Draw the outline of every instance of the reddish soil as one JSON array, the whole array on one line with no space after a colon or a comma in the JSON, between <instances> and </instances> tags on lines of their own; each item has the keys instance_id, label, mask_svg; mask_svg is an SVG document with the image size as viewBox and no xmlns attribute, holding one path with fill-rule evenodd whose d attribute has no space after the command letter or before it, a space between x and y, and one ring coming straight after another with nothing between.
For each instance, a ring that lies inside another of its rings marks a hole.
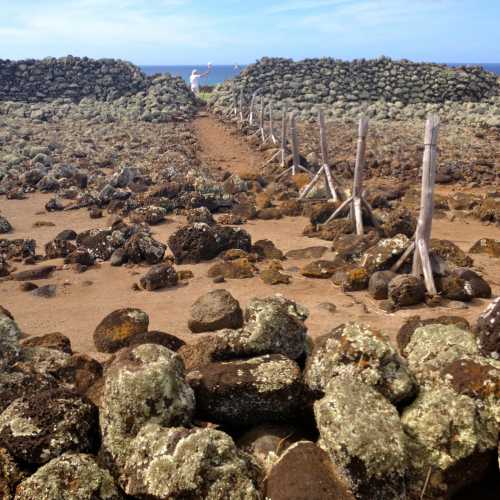
<instances>
[{"instance_id":1,"label":"reddish soil","mask_svg":"<svg viewBox=\"0 0 500 500\"><path fill-rule=\"evenodd\" d=\"M457 314L473 321L486 305L487 301L477 300L461 309L416 307L390 314L384 313L366 293L344 294L329 281L303 278L297 270L308 261L287 260L282 263L286 273L292 276L292 284L273 286L265 285L258 276L250 279L232 280L216 285L205 274L212 263L182 266L177 269L192 269L194 276L187 285L156 292L133 291L131 287L148 268L139 266L113 268L106 262L80 275L69 269L57 271L52 278L36 283L41 284L53 283L59 285L56 297L49 299L39 298L20 290L19 283L12 281L0 281L0 303L13 313L21 328L28 335L40 335L58 330L70 338L75 351L94 353L92 335L96 326L106 314L120 307L138 307L147 312L151 320L150 328L175 334L190 342L195 338L187 328L190 307L197 297L213 288L226 288L244 305L254 296L264 296L280 293L308 307L311 313L307 323L311 335L316 336L345 321L356 320L381 328L393 337L406 318L416 314L427 317L449 314ZM0 202L0 212L7 217L16 230L8 238L35 238L40 249L61 230L71 228L78 232L94 227L106 227L107 219L91 220L86 210L51 213L44 212L44 205L51 196L37 193L19 201L2 198ZM202 160L212 167L222 166L233 173L259 168L263 161L262 156L210 116L202 116L193 123L198 134ZM298 217L274 221L252 220L243 227L251 234L254 241L265 238L270 239L283 251L318 245L331 246L329 242L304 237L301 233L308 220ZM466 251L480 238L485 237L500 239L500 227L484 225L473 219L459 220L437 219L434 224L433 237L450 239ZM500 261L486 256L474 256L475 265L491 284L495 295L500 293ZM165 243L170 234L185 222L183 217L171 217L167 223L153 227L154 237ZM335 303L337 311L333 314L318 305L325 302ZM54 222L54 227L33 227L33 223L40 220ZM328 251L323 258L330 258Z\"/></svg>"}]
</instances>

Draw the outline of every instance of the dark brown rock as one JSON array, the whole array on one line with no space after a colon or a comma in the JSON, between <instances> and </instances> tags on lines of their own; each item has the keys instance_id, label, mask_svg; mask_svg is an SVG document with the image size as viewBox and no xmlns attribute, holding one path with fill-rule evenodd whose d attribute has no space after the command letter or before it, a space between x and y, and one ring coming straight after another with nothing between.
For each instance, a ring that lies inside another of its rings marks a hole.
<instances>
[{"instance_id":1,"label":"dark brown rock","mask_svg":"<svg viewBox=\"0 0 500 500\"><path fill-rule=\"evenodd\" d=\"M456 268L452 273L465 281L465 289L468 294L473 298L491 298L492 292L490 285L486 281L486 280L470 269L466 268Z\"/></svg>"},{"instance_id":2,"label":"dark brown rock","mask_svg":"<svg viewBox=\"0 0 500 500\"><path fill-rule=\"evenodd\" d=\"M426 291L425 285L422 279L416 276L410 275L398 275L389 282L388 289L388 298L398 307L405 307L418 304L424 302Z\"/></svg>"},{"instance_id":3,"label":"dark brown rock","mask_svg":"<svg viewBox=\"0 0 500 500\"><path fill-rule=\"evenodd\" d=\"M164 244L156 240L149 235L148 234L139 232L130 237L127 241L124 247L125 253L128 260L135 263L145 262L151 265L159 264L163 260L166 248Z\"/></svg>"},{"instance_id":4,"label":"dark brown rock","mask_svg":"<svg viewBox=\"0 0 500 500\"><path fill-rule=\"evenodd\" d=\"M288 251L285 255L286 258L293 259L320 259L323 255L328 249L327 247L323 246L313 246L311 247L307 247L302 249L292 250Z\"/></svg>"},{"instance_id":5,"label":"dark brown rock","mask_svg":"<svg viewBox=\"0 0 500 500\"><path fill-rule=\"evenodd\" d=\"M45 279L49 278L56 269L56 266L50 265L45 266L41 266L30 269L12 274L12 278L17 281L32 281Z\"/></svg>"},{"instance_id":6,"label":"dark brown rock","mask_svg":"<svg viewBox=\"0 0 500 500\"><path fill-rule=\"evenodd\" d=\"M265 478L265 497L271 500L354 500L357 499L350 490L348 479L340 468L333 463L326 452L310 441L301 441L289 447L273 466Z\"/></svg>"},{"instance_id":7,"label":"dark brown rock","mask_svg":"<svg viewBox=\"0 0 500 500\"><path fill-rule=\"evenodd\" d=\"M22 347L43 347L60 351L68 354L72 354L71 342L68 337L59 332L55 332L39 336L30 337L22 341Z\"/></svg>"},{"instance_id":8,"label":"dark brown rock","mask_svg":"<svg viewBox=\"0 0 500 500\"><path fill-rule=\"evenodd\" d=\"M84 248L78 248L66 256L65 261L64 259L65 264L76 264L84 266L92 266L95 261L94 257L88 249Z\"/></svg>"},{"instance_id":9,"label":"dark brown rock","mask_svg":"<svg viewBox=\"0 0 500 500\"><path fill-rule=\"evenodd\" d=\"M164 263L152 267L140 280L141 287L149 291L153 291L158 289L169 288L176 286L178 282L178 276L173 266L169 263Z\"/></svg>"},{"instance_id":10,"label":"dark brown rock","mask_svg":"<svg viewBox=\"0 0 500 500\"><path fill-rule=\"evenodd\" d=\"M471 267L473 264L473 260L462 251L457 245L450 241L446 240L431 239L430 246L431 253L439 256L452 265L459 267Z\"/></svg>"},{"instance_id":11,"label":"dark brown rock","mask_svg":"<svg viewBox=\"0 0 500 500\"><path fill-rule=\"evenodd\" d=\"M479 240L473 245L469 251L469 253L480 254L485 254L489 255L493 257L500 258L500 241L489 238L484 238Z\"/></svg>"},{"instance_id":12,"label":"dark brown rock","mask_svg":"<svg viewBox=\"0 0 500 500\"><path fill-rule=\"evenodd\" d=\"M265 284L272 285L285 284L289 284L291 280L290 276L286 275L282 273L276 269L271 268L269 269L262 270L259 276Z\"/></svg>"},{"instance_id":13,"label":"dark brown rock","mask_svg":"<svg viewBox=\"0 0 500 500\"><path fill-rule=\"evenodd\" d=\"M6 448L0 448L0 497L3 500L14 500L14 497L17 484L25 478L25 474L20 470L15 461Z\"/></svg>"},{"instance_id":14,"label":"dark brown rock","mask_svg":"<svg viewBox=\"0 0 500 500\"><path fill-rule=\"evenodd\" d=\"M112 353L128 345L130 338L136 335L143 334L148 331L149 319L148 315L144 312L138 309L127 308L115 310L103 319L96 328L94 335L94 343L98 351L103 352Z\"/></svg>"},{"instance_id":15,"label":"dark brown rock","mask_svg":"<svg viewBox=\"0 0 500 500\"><path fill-rule=\"evenodd\" d=\"M254 243L252 247L252 251L261 259L273 259L282 260L284 257L283 252L276 247L272 241L265 239L267 240L259 240Z\"/></svg>"},{"instance_id":16,"label":"dark brown rock","mask_svg":"<svg viewBox=\"0 0 500 500\"><path fill-rule=\"evenodd\" d=\"M143 333L139 333L131 336L127 342L127 346L131 346L131 347L143 344L158 344L163 346L175 352L185 345L184 341L173 335L165 332L159 331L150 331Z\"/></svg>"},{"instance_id":17,"label":"dark brown rock","mask_svg":"<svg viewBox=\"0 0 500 500\"><path fill-rule=\"evenodd\" d=\"M386 271L378 271L373 274L372 275L369 280L368 290L370 294L374 299L379 300L383 300L388 298L388 287L389 283L397 274L389 270L388 270Z\"/></svg>"},{"instance_id":18,"label":"dark brown rock","mask_svg":"<svg viewBox=\"0 0 500 500\"><path fill-rule=\"evenodd\" d=\"M243 324L243 313L237 300L228 292L222 289L218 289L207 293L197 299L191 308L190 318L188 321L188 327L194 333L206 332L219 330L227 328L232 329L240 328Z\"/></svg>"},{"instance_id":19,"label":"dark brown rock","mask_svg":"<svg viewBox=\"0 0 500 500\"><path fill-rule=\"evenodd\" d=\"M333 276L334 273L341 267L343 263L339 260L317 260L308 264L301 269L301 274L306 277L310 278L323 279L327 279Z\"/></svg>"},{"instance_id":20,"label":"dark brown rock","mask_svg":"<svg viewBox=\"0 0 500 500\"><path fill-rule=\"evenodd\" d=\"M219 262L208 269L207 276L213 278L222 276L223 278L236 279L252 278L256 270L247 258L241 258L231 261Z\"/></svg>"},{"instance_id":21,"label":"dark brown rock","mask_svg":"<svg viewBox=\"0 0 500 500\"><path fill-rule=\"evenodd\" d=\"M490 356L496 359L500 359L500 298L496 298L491 303L480 316L479 316L475 326L475 331L478 339L478 343L481 353L486 356Z\"/></svg>"},{"instance_id":22,"label":"dark brown rock","mask_svg":"<svg viewBox=\"0 0 500 500\"><path fill-rule=\"evenodd\" d=\"M343 292L349 292L360 291L365 290L368 286L369 280L369 276L365 268L359 267L354 267L356 268L349 269L345 271L345 275L342 280L341 285Z\"/></svg>"}]
</instances>

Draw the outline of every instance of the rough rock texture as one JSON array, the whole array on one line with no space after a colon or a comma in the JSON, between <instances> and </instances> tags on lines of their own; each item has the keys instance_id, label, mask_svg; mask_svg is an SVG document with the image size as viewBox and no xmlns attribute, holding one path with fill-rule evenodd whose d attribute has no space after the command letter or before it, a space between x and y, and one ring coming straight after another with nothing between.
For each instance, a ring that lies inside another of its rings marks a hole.
<instances>
[{"instance_id":1,"label":"rough rock texture","mask_svg":"<svg viewBox=\"0 0 500 500\"><path fill-rule=\"evenodd\" d=\"M195 392L198 412L208 420L236 427L275 421L288 421L302 404L302 389L300 368L295 362L282 355L266 355L248 360L217 363L209 364L189 374L189 381Z\"/></svg>"},{"instance_id":2,"label":"rough rock texture","mask_svg":"<svg viewBox=\"0 0 500 500\"><path fill-rule=\"evenodd\" d=\"M478 254L485 254L490 255L494 257L500 258L500 241L488 238L484 238L479 240L470 248L469 253Z\"/></svg>"},{"instance_id":3,"label":"rough rock texture","mask_svg":"<svg viewBox=\"0 0 500 500\"><path fill-rule=\"evenodd\" d=\"M131 349L126 349L117 354L116 358L106 371L102 402L99 418L103 439L104 454L113 466L121 467L130 451L131 441L145 424L152 423L167 426L189 424L195 403L193 391L184 380L184 367L180 357L163 346L151 344L144 344Z\"/></svg>"},{"instance_id":4,"label":"rough rock texture","mask_svg":"<svg viewBox=\"0 0 500 500\"><path fill-rule=\"evenodd\" d=\"M475 329L478 338L478 342L480 350L484 355L493 357L494 359L499 360L500 358L500 298L498 298L493 301L479 317L476 324Z\"/></svg>"},{"instance_id":5,"label":"rough rock texture","mask_svg":"<svg viewBox=\"0 0 500 500\"><path fill-rule=\"evenodd\" d=\"M86 454L66 453L61 456L52 460L40 468L31 476L19 485L16 492L16 499L21 500L120 500L124 498L118 489L110 473L98 465L92 456Z\"/></svg>"},{"instance_id":6,"label":"rough rock texture","mask_svg":"<svg viewBox=\"0 0 500 500\"><path fill-rule=\"evenodd\" d=\"M320 436L318 445L327 452L333 463L345 471L356 498L362 499L381 500L396 498L404 498L403 494L405 486L404 478L407 467L407 459L405 447L405 437L398 413L394 406L375 390L365 384L355 376L345 374L331 380L326 389L325 397L313 405Z\"/></svg>"},{"instance_id":7,"label":"rough rock texture","mask_svg":"<svg viewBox=\"0 0 500 500\"><path fill-rule=\"evenodd\" d=\"M458 267L471 267L474 261L462 251L457 245L450 241L446 240L431 239L430 244L430 249L432 254L437 255L443 259L448 263Z\"/></svg>"},{"instance_id":8,"label":"rough rock texture","mask_svg":"<svg viewBox=\"0 0 500 500\"><path fill-rule=\"evenodd\" d=\"M0 448L0 497L3 500L13 500L16 486L24 478L24 474L21 472L13 458L5 448Z\"/></svg>"},{"instance_id":9,"label":"rough rock texture","mask_svg":"<svg viewBox=\"0 0 500 500\"><path fill-rule=\"evenodd\" d=\"M55 332L47 334L33 337L30 337L22 341L22 347L43 347L56 350L63 352L67 354L72 354L72 351L70 339L61 333L59 332Z\"/></svg>"},{"instance_id":10,"label":"rough rock texture","mask_svg":"<svg viewBox=\"0 0 500 500\"><path fill-rule=\"evenodd\" d=\"M207 273L207 277L217 278L240 279L244 279L253 277L256 270L255 266L246 258L238 258L238 259L217 263L210 267Z\"/></svg>"},{"instance_id":11,"label":"rough rock texture","mask_svg":"<svg viewBox=\"0 0 500 500\"><path fill-rule=\"evenodd\" d=\"M409 489L415 496L422 490L430 467L431 471L427 495L432 498L436 497L443 498L450 496L466 484L480 479L492 457L498 441L498 425L487 411L467 396L458 394L443 385L422 387L416 400L403 412L401 420L407 439L408 454L411 458Z\"/></svg>"},{"instance_id":12,"label":"rough rock texture","mask_svg":"<svg viewBox=\"0 0 500 500\"><path fill-rule=\"evenodd\" d=\"M218 289L207 293L197 299L191 307L191 314L188 323L189 328L193 333L197 333L213 331L224 329L235 329L243 326L243 313L237 300L228 292L222 289Z\"/></svg>"},{"instance_id":13,"label":"rough rock texture","mask_svg":"<svg viewBox=\"0 0 500 500\"><path fill-rule=\"evenodd\" d=\"M45 463L67 451L87 452L94 451L98 441L98 410L92 402L63 389L56 389L37 392L27 397L20 397L10 404L0 416L0 441L19 462L32 465Z\"/></svg>"},{"instance_id":14,"label":"rough rock texture","mask_svg":"<svg viewBox=\"0 0 500 500\"><path fill-rule=\"evenodd\" d=\"M169 288L176 286L178 282L178 276L173 266L169 263L155 265L142 277L140 279L140 283L141 287L149 291L153 291L158 289Z\"/></svg>"},{"instance_id":15,"label":"rough rock texture","mask_svg":"<svg viewBox=\"0 0 500 500\"><path fill-rule=\"evenodd\" d=\"M361 264L367 271L370 275L377 271L387 270L392 266L403 253L409 245L410 241L407 236L400 234L393 237L380 240L377 244L367 250L361 260Z\"/></svg>"},{"instance_id":16,"label":"rough rock texture","mask_svg":"<svg viewBox=\"0 0 500 500\"><path fill-rule=\"evenodd\" d=\"M137 233L127 240L124 248L127 259L135 263L145 262L150 265L159 264L163 259L165 253L166 247L164 244L156 240L146 233Z\"/></svg>"},{"instance_id":17,"label":"rough rock texture","mask_svg":"<svg viewBox=\"0 0 500 500\"><path fill-rule=\"evenodd\" d=\"M252 247L252 251L257 254L260 259L275 259L280 260L284 258L283 252L277 248L273 242L269 240L265 239L266 240L259 240L254 243Z\"/></svg>"},{"instance_id":18,"label":"rough rock texture","mask_svg":"<svg viewBox=\"0 0 500 500\"><path fill-rule=\"evenodd\" d=\"M350 490L348 481L341 469L334 464L326 452L310 441L301 441L290 446L272 467L265 479L265 497L271 500L356 500L356 498Z\"/></svg>"},{"instance_id":19,"label":"rough rock texture","mask_svg":"<svg viewBox=\"0 0 500 500\"><path fill-rule=\"evenodd\" d=\"M379 300L384 300L388 298L388 289L389 283L397 274L389 270L387 271L377 271L371 275L369 281L368 290L370 294L374 299Z\"/></svg>"},{"instance_id":20,"label":"rough rock texture","mask_svg":"<svg viewBox=\"0 0 500 500\"><path fill-rule=\"evenodd\" d=\"M101 321L94 332L94 344L99 351L112 353L126 346L130 337L147 332L149 323L149 318L146 313L138 309L126 308L128 309L119 309L112 312Z\"/></svg>"},{"instance_id":21,"label":"rough rock texture","mask_svg":"<svg viewBox=\"0 0 500 500\"><path fill-rule=\"evenodd\" d=\"M12 227L8 220L4 217L0 215L0 234L5 234L11 232L13 228Z\"/></svg>"},{"instance_id":22,"label":"rough rock texture","mask_svg":"<svg viewBox=\"0 0 500 500\"><path fill-rule=\"evenodd\" d=\"M404 356L406 347L410 341L413 334L417 328L431 324L455 325L466 331L470 331L470 325L467 320L459 316L440 316L436 318L423 319L419 316L412 316L406 320L399 330L397 336L397 343L400 351Z\"/></svg>"},{"instance_id":23,"label":"rough rock texture","mask_svg":"<svg viewBox=\"0 0 500 500\"><path fill-rule=\"evenodd\" d=\"M20 351L19 340L21 336L21 333L15 321L10 317L0 311L0 370L6 365L15 360L18 356Z\"/></svg>"},{"instance_id":24,"label":"rough rock texture","mask_svg":"<svg viewBox=\"0 0 500 500\"><path fill-rule=\"evenodd\" d=\"M400 307L405 307L418 304L424 301L426 291L425 284L421 278L411 275L398 275L389 282L388 289L388 297L395 306Z\"/></svg>"},{"instance_id":25,"label":"rough rock texture","mask_svg":"<svg viewBox=\"0 0 500 500\"><path fill-rule=\"evenodd\" d=\"M350 374L354 372L367 384L374 388L394 403L398 403L409 400L416 392L416 384L413 376L407 367L405 362L391 345L389 339L379 332L356 323L350 323L336 328L329 333L316 339L311 353L308 357L304 377L304 381L311 390L320 394L324 393L330 380L345 373Z\"/></svg>"},{"instance_id":26,"label":"rough rock texture","mask_svg":"<svg viewBox=\"0 0 500 500\"><path fill-rule=\"evenodd\" d=\"M187 500L196 500L200 499L213 500L225 499L230 500L260 500L258 485L261 478L259 469L250 456L238 450L230 437L224 433L213 429L164 428L154 424L144 426L133 441L120 481L126 493L135 497L156 500L180 498Z\"/></svg>"}]
</instances>

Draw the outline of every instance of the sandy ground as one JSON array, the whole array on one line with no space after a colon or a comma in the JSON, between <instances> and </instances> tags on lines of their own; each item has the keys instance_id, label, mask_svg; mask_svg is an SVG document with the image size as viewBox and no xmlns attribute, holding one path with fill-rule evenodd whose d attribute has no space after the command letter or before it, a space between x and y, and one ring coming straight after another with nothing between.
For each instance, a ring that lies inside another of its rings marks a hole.
<instances>
[{"instance_id":1,"label":"sandy ground","mask_svg":"<svg viewBox=\"0 0 500 500\"><path fill-rule=\"evenodd\" d=\"M177 266L178 269L191 269L195 276L186 284L176 288L152 292L132 290L132 286L148 268L140 266L113 268L107 262L79 274L70 269L57 271L51 279L38 281L39 285L51 283L58 285L56 296L50 299L41 298L21 291L18 281L0 281L0 304L12 312L23 331L28 335L38 335L58 331L66 335L71 339L74 350L96 354L91 334L105 315L120 307L136 307L148 312L150 319L150 329L161 330L177 335L187 341L191 341L197 337L189 333L187 325L191 304L202 294L216 288L226 288L245 306L250 299L280 293L308 307L311 315L306 323L313 338L348 320L360 321L382 329L393 338L401 324L410 316L417 314L428 317L444 314L458 314L473 322L489 301L477 300L461 309L446 307L431 309L425 306L410 308L390 315L382 311L366 292L344 294L329 281L303 278L297 269L309 261L287 260L282 263L286 273L292 276L292 284L273 286L265 285L258 276L250 279L230 280L223 284L215 284L205 275L213 262L194 265ZM44 212L44 205L51 196L37 193L24 200L0 200L0 211L13 225L14 231L8 238L36 238L39 253L43 253L43 245L64 229L72 229L78 232L95 227L107 227L107 218L91 220L86 210L51 213ZM222 165L229 170L254 168L262 158L211 118L204 117L195 122L202 149L202 158L209 163ZM304 237L301 233L307 222L306 218L285 218L277 221L250 221L244 227L251 235L253 241L266 238L271 239L283 252L315 245L327 246L330 250L322 257L327 259L332 255L329 242ZM466 252L478 238L486 237L500 239L500 228L484 225L472 219L451 221L439 218L434 224L433 237L452 240ZM495 295L500 294L500 260L484 256L474 256L475 265L491 284ZM171 217L167 223L153 227L154 237L165 243L171 233L186 222L182 217ZM33 227L34 221L49 221L55 223L54 227ZM325 302L336 304L337 310L333 314L319 305ZM52 261L62 266L62 260Z\"/></svg>"}]
</instances>

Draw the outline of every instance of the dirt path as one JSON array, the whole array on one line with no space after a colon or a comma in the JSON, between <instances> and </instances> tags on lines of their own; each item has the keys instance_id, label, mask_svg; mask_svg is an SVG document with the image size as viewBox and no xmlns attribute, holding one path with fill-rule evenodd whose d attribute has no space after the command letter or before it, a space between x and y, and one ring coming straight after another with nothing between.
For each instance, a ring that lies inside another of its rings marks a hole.
<instances>
[{"instance_id":1,"label":"dirt path","mask_svg":"<svg viewBox=\"0 0 500 500\"><path fill-rule=\"evenodd\" d=\"M231 280L216 286L206 273L212 262L176 267L180 269L190 269L195 276L185 285L157 292L135 291L131 287L149 269L141 264L114 268L107 262L94 266L84 273L79 274L70 269L60 259L53 262L61 267L51 279L39 281L38 285L57 284L57 292L55 298L43 299L21 291L18 281L0 281L0 303L13 313L22 330L28 335L40 335L58 330L69 337L75 350L95 355L92 334L103 317L119 307L138 307L149 314L151 330L162 330L179 336L189 342L197 338L186 328L191 305L200 295L216 288L226 288L244 307L252 297L263 297L279 293L307 307L311 313L307 325L311 336L315 337L344 322L355 320L383 330L393 337L407 317L417 314L427 318L444 314L458 314L473 322L488 302L480 299L460 309L415 307L392 314L384 313L366 292L344 294L328 280L304 278L299 269L311 260L283 260L284 272L292 278L289 285L268 286L257 275L251 279ZM106 227L109 223L108 219L91 220L86 210L46 213L43 206L52 195L33 193L25 200L8 200L0 197L0 211L13 225L14 231L8 238L33 238L37 240L38 253L43 253L43 246L63 229L72 229L79 232L95 227ZM209 116L201 116L193 122L200 141L202 160L213 167L237 173L258 167L262 158L230 130ZM302 232L308 221L303 217L286 217L280 220L251 220L242 227L251 234L252 240L269 239L284 252L317 245L326 246L327 250L322 258L332 259L331 243L325 241L303 237ZM500 228L483 225L476 220L458 220L436 219L433 228L433 237L453 240L466 252L477 239L487 237L500 239ZM481 270L492 285L494 294L500 294L499 260L483 256L474 256L475 266ZM152 228L154 237L165 243L173 232L187 222L183 216L171 216L167 222ZM33 227L34 221L51 221L52 227ZM336 310L333 314L321 305L326 302L335 304ZM259 263L261 270L267 266Z\"/></svg>"},{"instance_id":2,"label":"dirt path","mask_svg":"<svg viewBox=\"0 0 500 500\"><path fill-rule=\"evenodd\" d=\"M201 148L200 157L202 161L213 168L221 168L232 173L240 174L249 172L253 172L263 165L265 161L264 156L241 139L235 132L235 131L224 125L214 117L206 112L198 116L194 122L194 128L198 136L199 144Z\"/></svg>"}]
</instances>

